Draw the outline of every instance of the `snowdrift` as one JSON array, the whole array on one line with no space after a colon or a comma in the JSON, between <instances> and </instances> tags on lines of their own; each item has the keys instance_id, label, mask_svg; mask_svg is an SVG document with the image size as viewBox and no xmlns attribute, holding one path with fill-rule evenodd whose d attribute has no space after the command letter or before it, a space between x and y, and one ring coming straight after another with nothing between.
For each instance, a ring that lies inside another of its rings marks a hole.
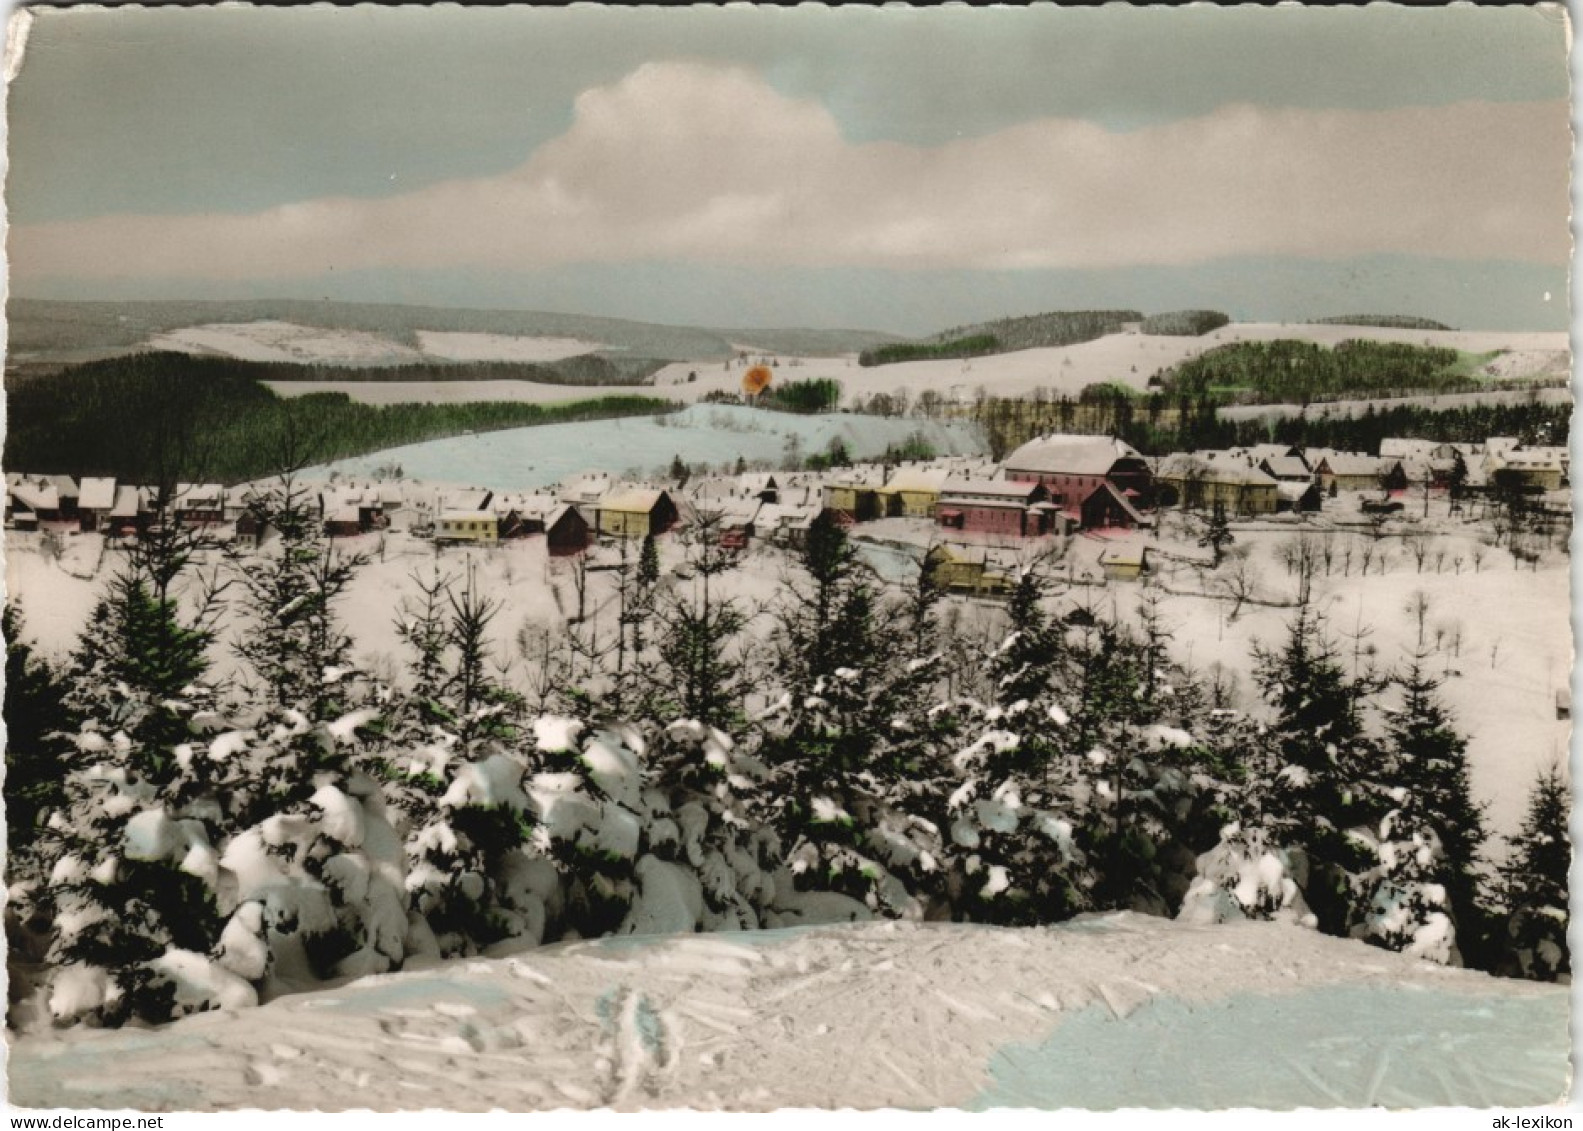
<instances>
[{"instance_id":1,"label":"snowdrift","mask_svg":"<svg viewBox=\"0 0 1583 1131\"><path fill-rule=\"evenodd\" d=\"M1569 1074L1568 988L1495 979L1273 922L1195 926L1121 912L1034 930L887 922L723 934L615 938L513 950L353 981L252 1009L214 1011L153 1030L72 1030L16 1038L10 1052L11 1103L22 1106L154 1110L692 1108L1123 1108L1533 1106L1564 1100Z\"/></svg>"}]
</instances>

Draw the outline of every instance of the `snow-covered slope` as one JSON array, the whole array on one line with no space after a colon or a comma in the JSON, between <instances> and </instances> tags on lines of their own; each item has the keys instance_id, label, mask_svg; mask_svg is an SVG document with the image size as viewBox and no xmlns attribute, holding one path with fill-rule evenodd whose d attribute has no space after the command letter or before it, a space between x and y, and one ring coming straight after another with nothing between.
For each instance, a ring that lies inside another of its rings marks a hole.
<instances>
[{"instance_id":1,"label":"snow-covered slope","mask_svg":"<svg viewBox=\"0 0 1583 1131\"><path fill-rule=\"evenodd\" d=\"M159 1030L69 1031L17 1038L10 1053L11 1102L20 1106L162 1110L321 1109L782 1108L1189 1107L1533 1106L1561 1101L1568 1087L1568 990L1445 968L1289 926L1253 922L1197 927L1127 913L1026 930L889 922L736 934L592 940L376 977L246 1010L198 1015Z\"/></svg>"}]
</instances>

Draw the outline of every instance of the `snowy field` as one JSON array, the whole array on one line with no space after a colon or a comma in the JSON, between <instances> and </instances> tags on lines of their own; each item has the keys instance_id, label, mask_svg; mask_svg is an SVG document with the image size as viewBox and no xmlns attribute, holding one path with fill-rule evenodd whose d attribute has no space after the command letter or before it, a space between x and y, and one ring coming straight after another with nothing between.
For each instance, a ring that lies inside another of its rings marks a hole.
<instances>
[{"instance_id":1,"label":"snowy field","mask_svg":"<svg viewBox=\"0 0 1583 1131\"><path fill-rule=\"evenodd\" d=\"M1555 692L1570 686L1573 665L1568 563L1554 560L1534 572L1516 569L1505 551L1492 551L1478 573L1471 573L1472 539L1448 537L1465 559L1461 574L1434 573L1432 563L1422 575L1399 543L1387 549L1393 558L1385 573L1359 578L1355 563L1350 577L1317 577L1313 594L1350 672L1353 665L1354 637L1362 631L1361 649L1374 649L1373 664L1386 670L1400 665L1415 641L1415 628L1407 610L1414 593L1428 596L1430 631L1445 630L1445 651L1432 662L1438 675L1452 672L1441 692L1458 728L1466 737L1473 795L1487 804L1490 829L1508 835L1519 827L1532 785L1542 769L1568 760L1571 723L1555 718ZM1229 600L1172 594L1164 605L1164 620L1174 633L1173 654L1203 672L1218 663L1236 678L1243 702L1253 701L1251 649L1255 642L1279 648L1293 613L1290 608L1249 604L1231 621ZM1250 556L1260 599L1291 601L1296 585L1276 558L1278 545L1291 535L1275 535L1257 540ZM1171 589L1203 591L1197 571L1186 569L1165 573L1161 580ZM1136 592L1112 585L1119 613L1136 607Z\"/></svg>"},{"instance_id":2,"label":"snowy field","mask_svg":"<svg viewBox=\"0 0 1583 1131\"><path fill-rule=\"evenodd\" d=\"M1568 686L1573 665L1568 562L1552 552L1536 571L1515 568L1509 553L1479 546L1476 528L1447 520L1437 512L1429 525L1440 530L1421 574L1400 537L1384 538L1385 573L1376 560L1365 579L1356 560L1344 578L1338 559L1332 576L1315 578L1315 596L1350 670L1356 652L1382 669L1398 665L1415 639L1407 603L1420 591L1430 599L1429 630L1442 632L1445 645L1436 661L1440 674L1450 673L1442 693L1468 743L1474 797L1488 804L1489 828L1497 834L1515 833L1526 807L1528 791L1540 770L1568 756L1570 724L1555 717L1555 691ZM437 557L430 543L393 533L381 544L374 534L341 541L340 546L371 555L342 606L364 666L394 676L407 655L393 625L397 605L434 566L456 575L471 558L487 591L504 603L496 625L504 647L524 624L560 626L576 607L569 565L547 557L542 538L513 541L491 551L446 550ZM1279 547L1302 529L1336 541L1338 558L1348 544L1359 553L1368 535L1322 521L1237 527L1236 550L1246 550L1253 597L1233 620L1220 574L1155 555L1157 578L1170 594L1162 607L1174 657L1205 675L1218 663L1232 680L1241 706L1259 710L1253 679L1252 645L1280 646L1290 619L1295 583L1278 559ZM91 535L67 539L74 558L52 564L37 552L37 536L10 532L7 538L7 586L25 612L27 634L54 656L67 654L91 612L99 584L86 579L100 540ZM1102 583L1101 552L1145 537L1137 534L1114 538L1078 537L1054 573L1055 608L1093 601L1124 619L1134 616L1142 590L1135 582ZM900 547L910 540L921 550L934 533L929 524L888 520L858 527L861 538L882 538L888 545L863 547L863 559L893 582L915 575ZM771 546L755 545L739 568L721 577L721 590L752 608L762 607L777 593L786 558ZM1173 528L1154 545L1185 558L1203 560L1208 554ZM592 582L592 608L611 599L609 573ZM660 540L667 574L683 553L673 537ZM957 599L982 616L999 617L996 606ZM1446 551L1436 574L1433 554ZM1486 555L1475 573L1474 552ZM216 660L234 663L227 649Z\"/></svg>"},{"instance_id":3,"label":"snowy field","mask_svg":"<svg viewBox=\"0 0 1583 1131\"><path fill-rule=\"evenodd\" d=\"M551 361L592 352L606 347L601 343L574 338L506 335L482 333L418 331L419 348L426 357L458 361L509 361L532 362Z\"/></svg>"},{"instance_id":4,"label":"snowy field","mask_svg":"<svg viewBox=\"0 0 1583 1131\"><path fill-rule=\"evenodd\" d=\"M185 328L150 337L145 349L223 356L252 361L361 366L379 366L414 363L424 360L424 355L414 348L373 332L323 329L274 320L233 324L212 324Z\"/></svg>"},{"instance_id":5,"label":"snowy field","mask_svg":"<svg viewBox=\"0 0 1583 1131\"><path fill-rule=\"evenodd\" d=\"M155 1030L67 1030L15 1038L10 1053L11 1103L24 1107L178 1110L297 1109L449 1110L882 1108L919 1109L1060 1108L1528 1107L1562 1101L1569 1081L1568 989L1446 968L1290 926L1253 922L1200 927L1117 913L1035 930L889 922L721 935L617 938L516 950L360 980L247 1010L204 1013Z\"/></svg>"},{"instance_id":6,"label":"snowy field","mask_svg":"<svg viewBox=\"0 0 1583 1131\"><path fill-rule=\"evenodd\" d=\"M928 389L950 400L970 400L980 386L998 396L1017 397L1042 389L1072 397L1094 382L1116 382L1144 392L1149 377L1159 370L1229 342L1293 338L1330 346L1354 338L1448 347L1472 353L1511 351L1489 366L1491 379L1565 377L1571 372L1567 333L1417 331L1304 324L1235 323L1200 338L1117 334L1067 347L1033 349L978 358L906 362L866 369L854 357L800 357L763 355L775 364L776 381L831 377L842 384L845 400L906 389L913 397ZM587 396L587 388L512 382L371 384L359 382L283 383L273 386L280 396L335 391L369 404L482 399L520 400L538 403ZM652 379L669 397L692 402L713 391L740 392L743 364L683 361L666 365ZM566 339L510 339L495 335L425 335L421 337L468 340L468 359L540 360L511 350L540 348L520 343L562 341ZM609 395L653 390L646 386L601 386Z\"/></svg>"},{"instance_id":7,"label":"snowy field","mask_svg":"<svg viewBox=\"0 0 1583 1131\"><path fill-rule=\"evenodd\" d=\"M780 464L794 439L803 456L824 452L839 437L854 458L880 457L888 445L898 445L919 431L938 455L978 455L989 450L976 427L964 422L944 422L832 414L805 416L724 405L694 405L679 413L499 430L388 449L314 469L306 474L321 477L337 472L361 478L388 464L398 464L408 476L428 480L486 485L499 490L518 490L545 486L588 469L607 469L640 477L664 471L678 455L691 465L732 466L739 457L750 463Z\"/></svg>"},{"instance_id":8,"label":"snowy field","mask_svg":"<svg viewBox=\"0 0 1583 1131\"><path fill-rule=\"evenodd\" d=\"M550 361L604 349L604 344L575 338L433 331L417 331L418 346L384 335L368 331L324 329L282 321L262 321L246 323L216 323L183 328L156 335L143 344L145 349L231 357L243 360L360 366L388 366L418 363L428 360L464 362L496 360L526 362Z\"/></svg>"},{"instance_id":9,"label":"snowy field","mask_svg":"<svg viewBox=\"0 0 1583 1131\"><path fill-rule=\"evenodd\" d=\"M1503 349L1522 352L1526 362L1512 376L1567 376L1570 371L1568 334L1564 333L1406 331L1381 328L1306 324L1234 323L1199 338L1117 334L1070 346L1033 349L978 358L917 361L863 368L852 358L781 358L775 376L780 381L826 376L841 381L846 398L907 390L915 397L927 388L949 399L971 399L979 386L1000 397L1018 397L1042 388L1059 395L1076 396L1088 383L1115 382L1144 392L1149 377L1161 369L1230 342L1296 339L1330 346L1352 338L1448 347L1478 354ZM655 384L678 386L666 392L695 397L714 389L737 391L742 371L740 366L728 371L720 364L674 363L656 374ZM697 371L697 382L688 382L688 374Z\"/></svg>"}]
</instances>

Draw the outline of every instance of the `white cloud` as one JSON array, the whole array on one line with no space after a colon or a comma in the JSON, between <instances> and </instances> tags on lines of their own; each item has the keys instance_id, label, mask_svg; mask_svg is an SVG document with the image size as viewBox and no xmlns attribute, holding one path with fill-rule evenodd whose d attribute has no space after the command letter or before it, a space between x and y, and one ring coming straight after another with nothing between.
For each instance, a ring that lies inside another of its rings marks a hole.
<instances>
[{"instance_id":1,"label":"white cloud","mask_svg":"<svg viewBox=\"0 0 1583 1131\"><path fill-rule=\"evenodd\" d=\"M1206 116L1116 135L1082 120L1046 119L935 147L847 142L823 105L784 97L751 72L693 63L655 63L578 97L573 125L505 176L441 183L399 197L309 200L249 215L115 216L21 227L11 231L12 266L19 276L237 278L314 275L331 270L470 267L537 268L566 263L658 259L740 264L985 269L1183 264L1232 255L1277 255L1334 258L1382 253L1566 263L1570 140L1566 103L1472 103L1375 111L1323 111L1228 105Z\"/></svg>"}]
</instances>

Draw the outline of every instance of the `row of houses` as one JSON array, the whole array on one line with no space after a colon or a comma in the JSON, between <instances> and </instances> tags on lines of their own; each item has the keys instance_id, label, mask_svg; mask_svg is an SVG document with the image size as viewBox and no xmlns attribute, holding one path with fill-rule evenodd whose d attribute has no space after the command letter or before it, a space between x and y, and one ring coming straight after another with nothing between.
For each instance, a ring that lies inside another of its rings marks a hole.
<instances>
[{"instance_id":1,"label":"row of houses","mask_svg":"<svg viewBox=\"0 0 1583 1131\"><path fill-rule=\"evenodd\" d=\"M543 535L556 555L581 553L594 539L662 535L703 509L719 515L724 543L740 548L757 536L797 544L822 509L851 524L889 517L926 519L949 531L1020 538L1098 529L1149 526L1160 507L1210 508L1218 504L1238 516L1319 510L1325 497L1353 491L1401 491L1413 483L1445 488L1458 472L1469 491L1508 486L1530 491L1553 491L1567 484L1570 462L1564 448L1529 446L1499 436L1479 445L1386 439L1379 455L1272 444L1147 458L1117 438L1049 434L1021 446L1000 463L972 458L844 469L832 475L760 472L700 479L683 492L663 485L623 483L607 472L588 472L564 481L552 490L500 495L486 488L427 490L409 483L340 481L325 486L315 496L325 531L336 538L388 529L393 515L405 515L408 528L446 544L494 545L506 539ZM13 474L7 474L6 523L19 529L61 526L119 536L135 535L166 514L187 525L233 524L237 540L256 543L261 535L254 502L267 485L179 484L162 509L153 489L106 478Z\"/></svg>"},{"instance_id":2,"label":"row of houses","mask_svg":"<svg viewBox=\"0 0 1583 1131\"><path fill-rule=\"evenodd\" d=\"M1319 510L1323 499L1345 492L1376 491L1395 493L1424 486L1430 490L1449 490L1461 465L1461 488L1471 493L1507 488L1536 493L1558 490L1568 483L1569 459L1564 447L1525 447L1512 438L1493 438L1485 444L1451 443L1404 439L1384 439L1379 455L1272 444L1217 451L1177 453L1161 458L1156 467L1158 503L1208 509L1218 503L1234 513L1255 515L1287 510Z\"/></svg>"},{"instance_id":3,"label":"row of houses","mask_svg":"<svg viewBox=\"0 0 1583 1131\"><path fill-rule=\"evenodd\" d=\"M968 533L1023 537L1083 530L1150 526L1158 508L1173 506L1209 510L1218 504L1240 516L1320 511L1324 499L1346 492L1401 492L1418 483L1445 489L1460 461L1468 491L1511 485L1529 491L1553 491L1567 482L1566 450L1525 446L1499 437L1480 446L1387 440L1380 455L1270 443L1226 450L1181 452L1151 459L1113 437L1049 434L1022 445L997 466L971 468L938 465L851 469L825 482L823 504L854 524L886 517L931 517L941 527Z\"/></svg>"},{"instance_id":4,"label":"row of houses","mask_svg":"<svg viewBox=\"0 0 1583 1131\"><path fill-rule=\"evenodd\" d=\"M126 536L144 531L163 514L180 523L193 526L236 521L248 513L248 494L234 490L229 492L219 484L177 484L163 508L159 504L159 493L152 487L121 483L111 477L85 477L80 480L64 475L37 475L9 472L6 476L5 524L18 529L61 528Z\"/></svg>"},{"instance_id":5,"label":"row of houses","mask_svg":"<svg viewBox=\"0 0 1583 1131\"><path fill-rule=\"evenodd\" d=\"M1570 457L1567 447L1546 445L1525 445L1516 437L1492 437L1481 443L1456 443L1403 438L1388 438L1381 442L1381 455L1400 460L1410 482L1447 487L1459 461L1463 468L1466 486L1471 490L1511 488L1539 492L1558 490L1569 485Z\"/></svg>"},{"instance_id":6,"label":"row of houses","mask_svg":"<svg viewBox=\"0 0 1583 1131\"><path fill-rule=\"evenodd\" d=\"M980 461L850 470L824 484L824 506L854 524L884 517L928 517L944 528L968 533L1022 537L1069 533L1075 529L1147 526L1153 506L1153 475L1141 454L1120 440L1102 437L1047 435L1020 447L999 465Z\"/></svg>"}]
</instances>

